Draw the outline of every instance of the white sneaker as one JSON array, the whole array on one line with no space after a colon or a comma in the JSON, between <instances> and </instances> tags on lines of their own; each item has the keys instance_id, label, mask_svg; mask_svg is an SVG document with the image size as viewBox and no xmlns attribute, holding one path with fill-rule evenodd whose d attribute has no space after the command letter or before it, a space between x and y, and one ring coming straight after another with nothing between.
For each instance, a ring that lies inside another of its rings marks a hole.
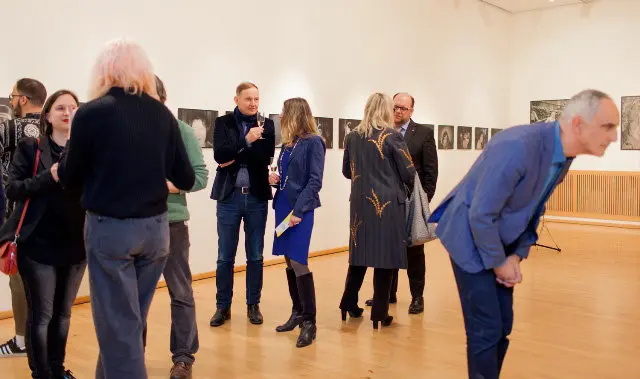
<instances>
[{"instance_id":1,"label":"white sneaker","mask_svg":"<svg viewBox=\"0 0 640 379\"><path fill-rule=\"evenodd\" d=\"M0 346L0 358L21 357L27 356L27 352L26 348L20 348L16 343L15 337Z\"/></svg>"}]
</instances>

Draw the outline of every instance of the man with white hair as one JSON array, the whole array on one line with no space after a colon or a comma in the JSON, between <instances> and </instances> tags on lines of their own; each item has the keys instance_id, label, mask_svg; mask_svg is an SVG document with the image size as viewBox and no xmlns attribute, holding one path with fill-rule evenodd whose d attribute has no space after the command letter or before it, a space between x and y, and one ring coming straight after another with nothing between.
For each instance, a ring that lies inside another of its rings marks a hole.
<instances>
[{"instance_id":1,"label":"man with white hair","mask_svg":"<svg viewBox=\"0 0 640 379\"><path fill-rule=\"evenodd\" d=\"M467 357L469 378L495 379L499 376L509 343L508 337L513 326L513 287L522 281L520 262L528 256L530 247L539 239L536 230L546 202L556 186L562 181L575 157L582 154L603 156L609 144L616 141L619 111L613 100L602 91L586 90L577 94L568 102L559 121L518 126L504 130L492 138L468 173L433 212L430 222L438 222L436 234L450 255L462 306L467 339Z\"/></svg>"}]
</instances>

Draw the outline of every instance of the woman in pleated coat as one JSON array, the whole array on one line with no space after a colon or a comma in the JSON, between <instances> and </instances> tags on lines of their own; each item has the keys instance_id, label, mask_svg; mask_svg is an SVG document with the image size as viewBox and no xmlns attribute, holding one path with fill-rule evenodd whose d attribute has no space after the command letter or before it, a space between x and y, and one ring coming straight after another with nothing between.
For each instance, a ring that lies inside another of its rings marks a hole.
<instances>
[{"instance_id":1,"label":"woman in pleated coat","mask_svg":"<svg viewBox=\"0 0 640 379\"><path fill-rule=\"evenodd\" d=\"M388 314L390 289L393 269L407 269L406 249L407 245L406 212L405 204L409 194L407 189L412 189L415 177L415 170L406 144L400 132L393 129L393 103L390 97L376 92L369 97L362 122L346 137L342 171L344 176L351 181L350 206L349 254L349 266L343 295L340 305L343 321L347 313L352 317L361 317L363 309L358 306L358 294L368 267L374 268L374 298L371 317L376 330L380 321L383 326L389 326L394 318Z\"/></svg>"}]
</instances>

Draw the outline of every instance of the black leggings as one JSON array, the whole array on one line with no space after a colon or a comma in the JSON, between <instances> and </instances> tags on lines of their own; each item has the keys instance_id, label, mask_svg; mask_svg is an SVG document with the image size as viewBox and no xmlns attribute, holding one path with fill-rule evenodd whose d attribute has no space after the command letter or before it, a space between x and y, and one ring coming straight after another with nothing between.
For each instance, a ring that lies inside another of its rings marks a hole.
<instances>
[{"instance_id":1,"label":"black leggings","mask_svg":"<svg viewBox=\"0 0 640 379\"><path fill-rule=\"evenodd\" d=\"M62 266L53 266L39 263L24 256L20 257L18 266L24 285L28 307L26 337L26 344L28 356L28 362L33 378L59 378L64 377L64 362L71 315L71 308L78 292L86 267L86 263Z\"/></svg>"}]
</instances>

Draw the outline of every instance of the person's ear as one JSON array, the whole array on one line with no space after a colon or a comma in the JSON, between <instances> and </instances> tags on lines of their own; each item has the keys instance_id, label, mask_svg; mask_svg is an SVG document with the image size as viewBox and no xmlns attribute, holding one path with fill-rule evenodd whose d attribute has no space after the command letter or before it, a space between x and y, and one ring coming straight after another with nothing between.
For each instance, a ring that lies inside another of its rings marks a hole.
<instances>
[{"instance_id":1,"label":"person's ear","mask_svg":"<svg viewBox=\"0 0 640 379\"><path fill-rule=\"evenodd\" d=\"M234 99L235 104L238 105L239 100L238 96L235 96Z\"/></svg>"}]
</instances>

